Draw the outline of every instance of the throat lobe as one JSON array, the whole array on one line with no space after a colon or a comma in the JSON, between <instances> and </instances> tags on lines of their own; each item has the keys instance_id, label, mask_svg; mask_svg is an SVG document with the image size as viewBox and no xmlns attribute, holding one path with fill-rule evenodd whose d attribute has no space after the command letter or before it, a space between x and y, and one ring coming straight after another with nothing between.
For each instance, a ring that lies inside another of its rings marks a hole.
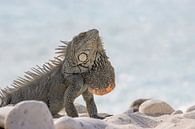
<instances>
[{"instance_id":1,"label":"throat lobe","mask_svg":"<svg viewBox=\"0 0 195 129\"><path fill-rule=\"evenodd\" d=\"M90 92L97 95L104 95L112 91L115 87L115 78L114 69L111 64L108 60L106 56L100 56L95 62L90 71L84 74L85 85L87 83L89 92Z\"/></svg>"}]
</instances>

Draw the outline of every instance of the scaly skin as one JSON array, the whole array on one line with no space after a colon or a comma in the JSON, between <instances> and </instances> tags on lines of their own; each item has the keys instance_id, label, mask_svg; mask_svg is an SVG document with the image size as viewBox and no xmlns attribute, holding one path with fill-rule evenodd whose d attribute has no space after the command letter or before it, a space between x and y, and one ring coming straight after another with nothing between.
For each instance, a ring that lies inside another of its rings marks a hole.
<instances>
[{"instance_id":1,"label":"scaly skin","mask_svg":"<svg viewBox=\"0 0 195 129\"><path fill-rule=\"evenodd\" d=\"M97 113L97 108L95 103L93 94L99 95L103 95L108 93L112 91L115 86L115 79L114 70L109 61L103 48L99 33L95 28L86 32L83 32L73 38L73 40L69 42L61 41L67 45L60 46L57 49L58 56L56 57L48 63L44 64L43 67L32 68L32 72L28 71L23 78L19 78L13 82L12 86L1 90L1 106L5 106L9 104L15 104L21 101L28 100L39 100L45 102L53 115L56 115L64 106L68 116L74 117L78 117L78 114L74 105L74 101L78 96L82 95L86 103L87 109L90 117L100 118Z\"/></svg>"}]
</instances>

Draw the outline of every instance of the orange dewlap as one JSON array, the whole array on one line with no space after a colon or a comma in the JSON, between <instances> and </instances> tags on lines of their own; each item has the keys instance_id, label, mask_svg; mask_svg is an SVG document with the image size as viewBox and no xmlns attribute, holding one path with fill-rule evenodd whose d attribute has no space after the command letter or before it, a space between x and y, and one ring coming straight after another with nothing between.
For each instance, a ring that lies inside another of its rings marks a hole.
<instances>
[{"instance_id":1,"label":"orange dewlap","mask_svg":"<svg viewBox=\"0 0 195 129\"><path fill-rule=\"evenodd\" d=\"M96 88L98 87L94 88L88 87L89 92L95 94L96 95L100 95L101 96L111 92L115 87L115 83L111 83L110 85L105 88Z\"/></svg>"}]
</instances>

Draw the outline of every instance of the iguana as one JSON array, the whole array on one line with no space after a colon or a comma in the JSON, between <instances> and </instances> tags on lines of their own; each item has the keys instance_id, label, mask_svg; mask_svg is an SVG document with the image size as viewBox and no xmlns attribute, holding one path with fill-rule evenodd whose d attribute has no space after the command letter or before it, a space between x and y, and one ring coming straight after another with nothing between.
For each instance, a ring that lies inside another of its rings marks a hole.
<instances>
[{"instance_id":1,"label":"iguana","mask_svg":"<svg viewBox=\"0 0 195 129\"><path fill-rule=\"evenodd\" d=\"M99 95L103 95L109 93L114 89L115 85L115 76L114 69L109 61L107 57L101 40L99 34L98 30L93 29L88 31L80 33L76 36L69 42L61 41L63 44L58 47L56 52L57 56L53 59L46 63L41 67L32 68L31 71L26 72L23 78L20 77L12 83L9 87L2 89L0 94L1 102L1 106L5 106L9 104L15 104L21 101L28 100L39 100L45 102L53 115L57 114L64 106L68 116L74 117L78 117L78 114L74 105L74 101L78 96L82 95L86 103L88 113L90 117L96 118L100 118L97 113L97 108L95 103L93 94Z\"/></svg>"}]
</instances>

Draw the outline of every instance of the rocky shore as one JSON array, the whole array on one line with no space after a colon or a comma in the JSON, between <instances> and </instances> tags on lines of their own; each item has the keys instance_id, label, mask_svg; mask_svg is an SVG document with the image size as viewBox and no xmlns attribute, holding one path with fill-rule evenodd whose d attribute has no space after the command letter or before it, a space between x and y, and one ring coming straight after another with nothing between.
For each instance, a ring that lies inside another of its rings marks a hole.
<instances>
[{"instance_id":1,"label":"rocky shore","mask_svg":"<svg viewBox=\"0 0 195 129\"><path fill-rule=\"evenodd\" d=\"M87 112L85 106L79 104L75 104L77 109L80 117L76 118L73 118L66 116L64 111L62 110L57 118L53 118L49 110L46 105L42 102L38 101L25 101L21 102L14 106L9 106L0 108L0 129L60 129L195 129L195 106L190 107L184 111L173 109L170 105L165 102L160 100L143 99L140 99L133 101L128 110L123 112L125 113L112 115L104 113L100 113L101 116L106 116L106 118L102 120L91 118L88 117Z\"/></svg>"}]
</instances>

